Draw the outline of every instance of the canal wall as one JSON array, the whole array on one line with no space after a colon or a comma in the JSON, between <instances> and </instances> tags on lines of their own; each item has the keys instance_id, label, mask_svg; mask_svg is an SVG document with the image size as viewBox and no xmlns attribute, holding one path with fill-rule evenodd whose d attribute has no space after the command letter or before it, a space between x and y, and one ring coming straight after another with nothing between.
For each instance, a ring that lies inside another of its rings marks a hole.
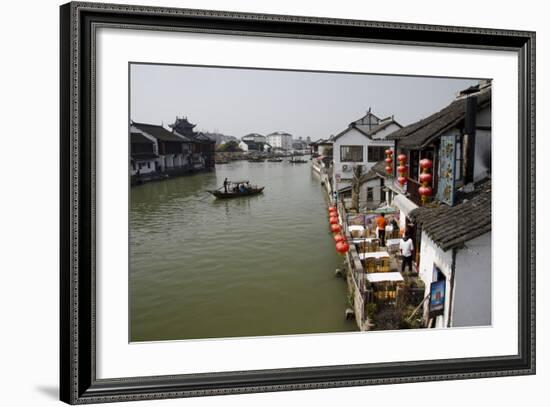
<instances>
[{"instance_id":1,"label":"canal wall","mask_svg":"<svg viewBox=\"0 0 550 407\"><path fill-rule=\"evenodd\" d=\"M369 331L370 325L365 312L365 293L364 269L355 245L351 244L349 249L345 256L345 263L346 271L345 275L348 292L348 297L353 308L354 315L357 326L360 331ZM327 174L321 171L320 175L321 183L327 195L328 201L337 206L340 224L343 226L343 233L350 242L352 237L347 224L347 214L343 202L338 202L334 200L333 195L332 185Z\"/></svg>"}]
</instances>

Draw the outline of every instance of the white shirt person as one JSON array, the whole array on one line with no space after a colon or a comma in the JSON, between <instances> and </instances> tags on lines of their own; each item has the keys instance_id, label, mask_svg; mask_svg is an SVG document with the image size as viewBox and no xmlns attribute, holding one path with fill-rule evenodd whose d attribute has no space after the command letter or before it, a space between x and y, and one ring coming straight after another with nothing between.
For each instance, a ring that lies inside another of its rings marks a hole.
<instances>
[{"instance_id":1,"label":"white shirt person","mask_svg":"<svg viewBox=\"0 0 550 407\"><path fill-rule=\"evenodd\" d=\"M404 272L406 266L408 265L409 271L413 272L412 263L412 254L414 250L413 241L409 236L405 235L399 244L400 251L403 257L401 267L401 272Z\"/></svg>"}]
</instances>

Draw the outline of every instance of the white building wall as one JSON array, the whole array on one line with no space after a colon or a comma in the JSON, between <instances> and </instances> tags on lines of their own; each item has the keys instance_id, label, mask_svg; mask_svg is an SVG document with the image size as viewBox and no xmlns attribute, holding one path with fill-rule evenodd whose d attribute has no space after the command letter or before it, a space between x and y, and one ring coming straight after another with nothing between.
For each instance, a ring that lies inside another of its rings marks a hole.
<instances>
[{"instance_id":1,"label":"white building wall","mask_svg":"<svg viewBox=\"0 0 550 407\"><path fill-rule=\"evenodd\" d=\"M474 326L486 326L491 324L491 234L490 232L469 241L465 244L465 248L457 251L455 262L455 275L451 325L455 327Z\"/></svg>"},{"instance_id":2,"label":"white building wall","mask_svg":"<svg viewBox=\"0 0 550 407\"><path fill-rule=\"evenodd\" d=\"M239 145L239 149L240 147L242 151L247 152L248 150L248 144L242 141L240 141Z\"/></svg>"},{"instance_id":3,"label":"white building wall","mask_svg":"<svg viewBox=\"0 0 550 407\"><path fill-rule=\"evenodd\" d=\"M267 143L271 145L274 148L281 148L287 150L293 149L292 148L292 136L289 134L273 134L267 136Z\"/></svg>"},{"instance_id":4,"label":"white building wall","mask_svg":"<svg viewBox=\"0 0 550 407\"><path fill-rule=\"evenodd\" d=\"M444 315L436 317L436 328L447 327L449 311L450 285L450 280L452 269L452 250L444 251L430 239L426 232L423 231L421 235L420 256L419 275L425 285L425 297L430 293L430 285L434 280L434 266L438 267L441 272L446 276L446 282ZM427 311L429 302L425 302L425 314Z\"/></svg>"},{"instance_id":5,"label":"white building wall","mask_svg":"<svg viewBox=\"0 0 550 407\"><path fill-rule=\"evenodd\" d=\"M141 160L134 162L133 168L131 165L130 167L131 171L131 175L137 175L139 169L139 175L143 175L155 172L155 164L156 160L155 159L152 159L148 160Z\"/></svg>"},{"instance_id":6,"label":"white building wall","mask_svg":"<svg viewBox=\"0 0 550 407\"><path fill-rule=\"evenodd\" d=\"M350 128L343 134L339 137L335 139L333 146L334 172L334 178L339 175L341 180L337 187L340 188L351 185L352 176L352 167L355 165L364 165L363 172L367 173L377 162L368 162L368 146L394 147L394 141L382 138L400 128L393 124L376 134L378 139L372 140L354 128ZM363 146L363 158L362 162L342 162L340 155L340 146ZM347 172L343 169L347 167Z\"/></svg>"},{"instance_id":7,"label":"white building wall","mask_svg":"<svg viewBox=\"0 0 550 407\"><path fill-rule=\"evenodd\" d=\"M362 186L360 196L360 201L362 205L367 204L369 208L376 207L380 206L385 198L385 194L382 190L383 186L381 186L381 178L377 178L367 182ZM367 199L368 194L367 188L372 188L373 196L372 200Z\"/></svg>"},{"instance_id":8,"label":"white building wall","mask_svg":"<svg viewBox=\"0 0 550 407\"><path fill-rule=\"evenodd\" d=\"M444 315L437 317L435 326L439 328L449 326L449 319L451 327L480 326L491 325L491 236L490 232L466 242L465 248L456 249L454 285L451 294L452 262L452 249L444 251L432 241L426 233L422 231L421 253L419 275L425 284L425 296L429 294L430 285L434 278L434 264L446 276L446 297ZM426 302L425 313L428 308Z\"/></svg>"}]
</instances>

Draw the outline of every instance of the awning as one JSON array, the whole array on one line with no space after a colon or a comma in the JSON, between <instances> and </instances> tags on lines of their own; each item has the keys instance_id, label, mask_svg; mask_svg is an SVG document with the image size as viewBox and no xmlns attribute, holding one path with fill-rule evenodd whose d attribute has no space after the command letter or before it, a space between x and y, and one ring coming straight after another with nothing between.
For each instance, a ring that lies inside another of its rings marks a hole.
<instances>
[{"instance_id":1,"label":"awning","mask_svg":"<svg viewBox=\"0 0 550 407\"><path fill-rule=\"evenodd\" d=\"M398 194L394 196L393 203L398 208L408 216L412 210L413 210L419 207L413 202L403 195L402 194Z\"/></svg>"},{"instance_id":2,"label":"awning","mask_svg":"<svg viewBox=\"0 0 550 407\"><path fill-rule=\"evenodd\" d=\"M398 209L395 208L390 206L385 206L372 210L368 211L369 213L384 214L389 214L398 212Z\"/></svg>"}]
</instances>

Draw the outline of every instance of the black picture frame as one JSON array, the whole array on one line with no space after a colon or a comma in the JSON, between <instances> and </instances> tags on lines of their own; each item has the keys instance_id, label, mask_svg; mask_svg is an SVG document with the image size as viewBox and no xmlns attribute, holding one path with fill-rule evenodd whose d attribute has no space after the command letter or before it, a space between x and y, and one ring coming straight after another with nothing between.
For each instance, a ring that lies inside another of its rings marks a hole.
<instances>
[{"instance_id":1,"label":"black picture frame","mask_svg":"<svg viewBox=\"0 0 550 407\"><path fill-rule=\"evenodd\" d=\"M63 402L75 404L288 390L321 388L531 374L535 374L535 32L520 31L290 16L74 2L60 6L60 181L61 185L60 206L60 397ZM326 40L515 51L519 58L519 166L518 170L519 192L519 261L518 265L519 283L517 294L519 300L518 353L514 355L430 361L394 362L363 365L332 366L149 377L96 379L95 314L95 178L94 90L95 80L93 39L96 27L115 26L136 30L146 29Z\"/></svg>"}]
</instances>

